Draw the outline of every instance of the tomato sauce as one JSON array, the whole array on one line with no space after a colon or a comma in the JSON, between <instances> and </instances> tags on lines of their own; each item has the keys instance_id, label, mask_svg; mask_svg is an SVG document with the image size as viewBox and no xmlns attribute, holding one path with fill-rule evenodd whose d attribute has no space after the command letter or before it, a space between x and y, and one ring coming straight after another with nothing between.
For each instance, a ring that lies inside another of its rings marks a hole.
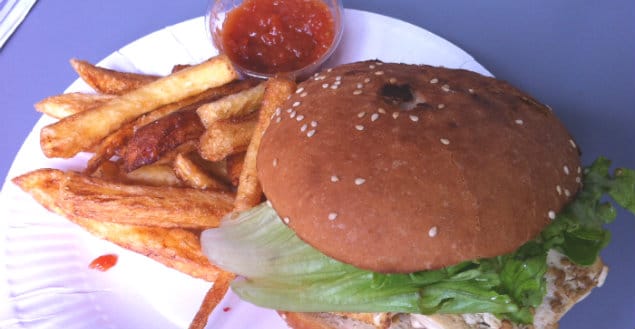
<instances>
[{"instance_id":1,"label":"tomato sauce","mask_svg":"<svg viewBox=\"0 0 635 329\"><path fill-rule=\"evenodd\" d=\"M107 255L103 255L96 258L89 264L89 268L104 272L116 265L118 258L118 256L114 254L105 254Z\"/></svg>"},{"instance_id":2,"label":"tomato sauce","mask_svg":"<svg viewBox=\"0 0 635 329\"><path fill-rule=\"evenodd\" d=\"M232 61L243 68L255 72L269 74L295 71L314 62L327 52L335 37L335 26L333 16L326 4L318 0L247 0L228 13L223 24L220 38L223 50Z\"/></svg>"}]
</instances>

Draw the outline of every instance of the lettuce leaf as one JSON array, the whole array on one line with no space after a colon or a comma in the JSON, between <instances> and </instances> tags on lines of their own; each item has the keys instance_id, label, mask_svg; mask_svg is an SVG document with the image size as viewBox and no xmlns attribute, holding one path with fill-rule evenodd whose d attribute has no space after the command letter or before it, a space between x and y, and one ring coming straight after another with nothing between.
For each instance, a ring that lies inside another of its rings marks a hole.
<instances>
[{"instance_id":1,"label":"lettuce leaf","mask_svg":"<svg viewBox=\"0 0 635 329\"><path fill-rule=\"evenodd\" d=\"M356 268L330 258L305 243L284 225L272 208L263 204L222 223L221 227L204 231L201 238L203 250L210 260L222 268L243 276L232 284L232 289L242 298L257 305L273 309L302 312L397 312L431 314L436 313L492 313L519 323L533 323L532 310L541 303L546 291L544 276L547 269L546 256L550 249L558 250L576 263L582 265L591 265L610 240L610 234L603 226L613 221L617 214L613 205L605 200L609 196L619 205L635 213L635 170L617 169L614 175L609 175L610 161L599 157L584 173L584 187L575 198L537 238L524 244L514 253L491 258L469 261L437 270L403 274L380 274Z\"/></svg>"}]
</instances>

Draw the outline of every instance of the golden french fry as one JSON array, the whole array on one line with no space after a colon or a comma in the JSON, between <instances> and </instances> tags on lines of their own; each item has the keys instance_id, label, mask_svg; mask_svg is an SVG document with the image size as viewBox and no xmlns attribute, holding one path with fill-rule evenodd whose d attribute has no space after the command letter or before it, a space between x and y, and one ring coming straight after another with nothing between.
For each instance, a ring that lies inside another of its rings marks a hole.
<instances>
[{"instance_id":1,"label":"golden french fry","mask_svg":"<svg viewBox=\"0 0 635 329\"><path fill-rule=\"evenodd\" d=\"M241 120L219 120L210 125L207 129L201 136L199 140L199 154L205 159L211 161L219 161L226 158L229 155L246 151L257 123L257 116L253 115L249 115Z\"/></svg>"},{"instance_id":2,"label":"golden french fry","mask_svg":"<svg viewBox=\"0 0 635 329\"><path fill-rule=\"evenodd\" d=\"M243 116L258 109L261 103L265 87L265 83L260 83L254 87L234 94L229 95L218 100L200 106L197 110L197 112L203 124L207 129L214 122L218 120L227 119L231 117Z\"/></svg>"},{"instance_id":3,"label":"golden french fry","mask_svg":"<svg viewBox=\"0 0 635 329\"><path fill-rule=\"evenodd\" d=\"M202 189L208 189L225 191L229 190L228 185L209 174L187 155L179 154L175 159L173 164L174 168L173 169L176 176L182 180L187 185L193 188Z\"/></svg>"},{"instance_id":4,"label":"golden french fry","mask_svg":"<svg viewBox=\"0 0 635 329\"><path fill-rule=\"evenodd\" d=\"M207 324L209 316L220 302L228 291L231 281L235 278L234 274L227 272L220 272L216 280L205 296L195 316L190 324L189 329L203 329Z\"/></svg>"},{"instance_id":5,"label":"golden french fry","mask_svg":"<svg viewBox=\"0 0 635 329\"><path fill-rule=\"evenodd\" d=\"M295 83L289 80L278 78L272 78L266 82L266 86L260 111L257 125L254 131L253 136L247 149L238 185L234 207L234 211L243 211L252 208L261 202L262 196L262 190L259 182L257 176L256 162L258 150L260 146L261 138L269 124L272 116L277 108L293 93L296 87Z\"/></svg>"},{"instance_id":6,"label":"golden french fry","mask_svg":"<svg viewBox=\"0 0 635 329\"><path fill-rule=\"evenodd\" d=\"M126 145L125 151L122 156L123 162L123 169L128 172L136 169L142 166L156 162L162 155L184 143L191 140L198 140L204 130L199 118L195 111L191 110L175 112L138 129L134 133Z\"/></svg>"},{"instance_id":7,"label":"golden french fry","mask_svg":"<svg viewBox=\"0 0 635 329\"><path fill-rule=\"evenodd\" d=\"M60 197L60 189L67 176L63 171L52 169L40 169L16 177L11 180L23 190L28 193L39 203L49 210L66 217L92 234L100 238L110 241L127 249L147 256L169 267L186 274L212 282L216 280L222 271L210 263L201 250L199 236L191 231L182 229L169 229L157 227L149 227L96 221L79 217L67 212L57 204Z\"/></svg>"},{"instance_id":8,"label":"golden french fry","mask_svg":"<svg viewBox=\"0 0 635 329\"><path fill-rule=\"evenodd\" d=\"M43 152L48 157L56 157L69 158L94 145L124 124L143 114L165 105L196 95L210 88L225 84L237 78L238 74L233 68L226 56L221 55L200 64L187 68L138 88L120 96L100 106L65 118L55 123L41 128L40 141Z\"/></svg>"},{"instance_id":9,"label":"golden french fry","mask_svg":"<svg viewBox=\"0 0 635 329\"><path fill-rule=\"evenodd\" d=\"M71 59L70 63L73 68L84 81L96 91L100 93L107 94L120 95L143 86L160 78L160 76L123 72L96 66L86 61L75 59Z\"/></svg>"},{"instance_id":10,"label":"golden french fry","mask_svg":"<svg viewBox=\"0 0 635 329\"><path fill-rule=\"evenodd\" d=\"M64 211L78 218L137 225L154 226L170 228L184 228L201 229L218 226L221 218L232 210L233 194L227 192L198 190L189 188L144 186L140 185L129 185L86 176L71 172L67 172L61 187L60 198L58 204Z\"/></svg>"},{"instance_id":11,"label":"golden french fry","mask_svg":"<svg viewBox=\"0 0 635 329\"><path fill-rule=\"evenodd\" d=\"M170 186L174 187L183 186L183 182L179 179L170 165L166 164L155 164L157 163L140 167L130 172L126 172L122 173L122 178L126 183L153 186Z\"/></svg>"},{"instance_id":12,"label":"golden french fry","mask_svg":"<svg viewBox=\"0 0 635 329\"><path fill-rule=\"evenodd\" d=\"M93 157L89 160L85 172L91 173L98 168L100 163L109 159L116 154L133 135L135 131L146 125L174 112L191 108L196 108L200 105L227 95L241 91L254 85L255 80L242 80L209 89L200 94L164 106L145 114L130 122L125 124L117 130L109 135L100 142L95 149ZM118 152L121 154L126 152Z\"/></svg>"},{"instance_id":13,"label":"golden french fry","mask_svg":"<svg viewBox=\"0 0 635 329\"><path fill-rule=\"evenodd\" d=\"M117 96L102 94L92 94L75 92L73 93L69 93L57 95L45 98L34 105L36 110L51 117L59 119L78 113L103 104L111 100Z\"/></svg>"}]
</instances>

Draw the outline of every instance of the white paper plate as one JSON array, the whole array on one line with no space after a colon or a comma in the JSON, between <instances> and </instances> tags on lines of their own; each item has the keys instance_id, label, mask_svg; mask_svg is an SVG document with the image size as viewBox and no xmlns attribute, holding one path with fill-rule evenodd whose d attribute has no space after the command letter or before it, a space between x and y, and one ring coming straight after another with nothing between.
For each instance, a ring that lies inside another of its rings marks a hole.
<instances>
[{"instance_id":1,"label":"white paper plate","mask_svg":"<svg viewBox=\"0 0 635 329\"><path fill-rule=\"evenodd\" d=\"M4 260L0 266L0 301L9 300L0 304L0 328L183 328L187 327L210 284L179 273L144 257L93 237L64 219L48 212L8 181L0 198L0 250ZM366 59L379 59L392 62L421 63L456 68L463 68L489 75L488 71L466 53L444 39L413 25L387 17L362 11L345 10L345 30L340 47L327 65ZM158 31L133 42L105 58L100 65L120 70L156 74L168 74L174 64L197 63L218 53L207 39L202 18L196 18ZM241 301L229 293L209 320L208 328L285 328L284 324L273 311L261 309ZM82 169L88 156L82 155L70 160L47 159L42 155L39 145L39 129L53 120L43 116L35 126L19 152L9 173L9 178L34 169L45 167L65 169ZM93 258L106 253L119 254L119 262L114 268L104 273L88 269L88 265ZM90 91L89 87L81 81L76 81L66 91Z\"/></svg>"}]
</instances>

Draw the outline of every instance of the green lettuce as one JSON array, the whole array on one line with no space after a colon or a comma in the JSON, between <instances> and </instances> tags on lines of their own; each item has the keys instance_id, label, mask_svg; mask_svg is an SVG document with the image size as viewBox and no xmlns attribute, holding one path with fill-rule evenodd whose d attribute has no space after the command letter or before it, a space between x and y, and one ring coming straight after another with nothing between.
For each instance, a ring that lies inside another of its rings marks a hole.
<instances>
[{"instance_id":1,"label":"green lettuce","mask_svg":"<svg viewBox=\"0 0 635 329\"><path fill-rule=\"evenodd\" d=\"M245 300L267 308L301 312L398 312L427 314L438 313L492 313L519 323L533 323L532 310L541 303L546 291L544 276L547 270L546 258L548 250L555 249L579 265L589 265L595 262L600 252L610 241L610 233L603 226L616 218L616 209L606 200L608 196L617 204L635 213L635 171L621 168L610 174L610 161L601 157L584 171L583 188L572 202L533 240L526 243L513 253L496 257L463 262L443 269L405 274L381 274L359 269L332 259L300 240L278 217L274 210L265 203L241 214L233 220L224 221L221 227L204 231L201 239L204 252L211 261L229 271L239 274L242 278L232 283L232 290Z\"/></svg>"}]
</instances>

